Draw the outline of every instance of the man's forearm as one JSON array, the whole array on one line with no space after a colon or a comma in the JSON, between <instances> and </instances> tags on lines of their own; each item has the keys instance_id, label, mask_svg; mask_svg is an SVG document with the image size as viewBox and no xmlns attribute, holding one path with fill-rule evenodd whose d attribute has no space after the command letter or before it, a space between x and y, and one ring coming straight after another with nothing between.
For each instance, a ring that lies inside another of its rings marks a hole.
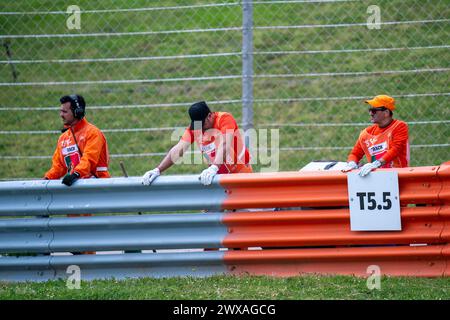
<instances>
[{"instance_id":1,"label":"man's forearm","mask_svg":"<svg viewBox=\"0 0 450 320\"><path fill-rule=\"evenodd\" d=\"M161 162L157 167L160 171L161 172L162 172L171 167L173 164L174 163L171 158L170 151L164 158Z\"/></svg>"},{"instance_id":2,"label":"man's forearm","mask_svg":"<svg viewBox=\"0 0 450 320\"><path fill-rule=\"evenodd\" d=\"M226 164L227 158L227 154L229 151L230 153L233 146L232 142L233 138L232 134L231 136L227 134L228 135L221 136L222 139L224 139L221 143L220 142L216 151L216 156L214 162L211 164L217 165L215 166L219 167L223 164Z\"/></svg>"},{"instance_id":3,"label":"man's forearm","mask_svg":"<svg viewBox=\"0 0 450 320\"><path fill-rule=\"evenodd\" d=\"M166 170L172 166L179 158L183 156L184 152L184 150L176 145L177 146L172 147L171 149L161 162L157 167L160 171L161 172L165 171Z\"/></svg>"}]
</instances>

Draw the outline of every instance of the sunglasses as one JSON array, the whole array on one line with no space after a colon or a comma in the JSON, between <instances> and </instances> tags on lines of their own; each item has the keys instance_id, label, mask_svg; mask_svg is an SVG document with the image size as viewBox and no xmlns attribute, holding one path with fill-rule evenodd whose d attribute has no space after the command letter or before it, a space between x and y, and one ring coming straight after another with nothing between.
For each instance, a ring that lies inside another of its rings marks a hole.
<instances>
[{"instance_id":1,"label":"sunglasses","mask_svg":"<svg viewBox=\"0 0 450 320\"><path fill-rule=\"evenodd\" d=\"M369 113L375 113L379 111L384 111L388 109L384 107L379 107L377 108L370 108L368 109Z\"/></svg>"}]
</instances>

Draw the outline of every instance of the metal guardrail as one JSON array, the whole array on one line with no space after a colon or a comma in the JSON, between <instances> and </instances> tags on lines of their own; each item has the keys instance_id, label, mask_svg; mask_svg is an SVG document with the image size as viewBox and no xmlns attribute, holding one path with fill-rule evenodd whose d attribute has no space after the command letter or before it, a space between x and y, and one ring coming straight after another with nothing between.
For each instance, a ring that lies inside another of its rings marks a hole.
<instances>
[{"instance_id":1,"label":"metal guardrail","mask_svg":"<svg viewBox=\"0 0 450 320\"><path fill-rule=\"evenodd\" d=\"M222 224L223 214L219 213L192 214L183 214L112 216L108 216L65 218L17 219L0 219L0 253L31 253L94 251L127 250L203 248L220 248L223 240L227 233L227 228Z\"/></svg>"},{"instance_id":2,"label":"metal guardrail","mask_svg":"<svg viewBox=\"0 0 450 320\"><path fill-rule=\"evenodd\" d=\"M403 230L399 232L350 232L347 194L346 175L340 172L291 172L267 174L241 174L216 176L211 186L203 186L198 180L198 176L159 176L151 186L143 186L138 178L123 178L79 180L70 188L62 185L60 181L22 181L0 182L0 255L0 280L13 281L41 281L68 277L67 268L74 264L81 269L83 279L143 277L204 276L215 274L243 274L294 275L303 273L352 274L365 275L368 264L378 264L384 274L414 276L449 276L450 240L449 222L450 214L450 165L398 169L402 222ZM283 207L283 211L272 211L261 209L257 212L219 212L175 214L73 217L56 217L52 215L92 213L96 214L208 209L212 210L262 208L270 206ZM123 254L54 255L60 252L105 251L124 250ZM315 210L291 210L298 205L311 207ZM158 249L156 253L144 250ZM407 204L418 204L414 208Z\"/></svg>"},{"instance_id":3,"label":"metal guardrail","mask_svg":"<svg viewBox=\"0 0 450 320\"><path fill-rule=\"evenodd\" d=\"M43 180L0 182L0 216L28 216L95 213L126 213L148 211L199 210L204 209L219 211L226 196L225 190L216 183L204 187L198 179L198 175L188 176L161 176L150 186L141 185L141 178L122 178L78 180L73 186L67 187L58 180Z\"/></svg>"},{"instance_id":4,"label":"metal guardrail","mask_svg":"<svg viewBox=\"0 0 450 320\"><path fill-rule=\"evenodd\" d=\"M81 280L106 279L114 278L119 279L142 277L151 277L158 278L163 277L190 276L201 277L227 273L227 269L223 262L224 251L211 251L209 252L188 252L166 253L130 253L124 254L57 256L15 257L0 257L0 280L17 282L28 281L45 281L55 279L65 279L71 275L68 271L68 266L76 266L81 269Z\"/></svg>"}]
</instances>

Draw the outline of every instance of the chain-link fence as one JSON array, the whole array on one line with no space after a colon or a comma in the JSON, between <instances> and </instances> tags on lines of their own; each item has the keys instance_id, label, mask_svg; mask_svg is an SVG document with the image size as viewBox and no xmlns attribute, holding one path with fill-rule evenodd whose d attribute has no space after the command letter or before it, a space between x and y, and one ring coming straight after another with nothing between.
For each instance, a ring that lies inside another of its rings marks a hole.
<instances>
[{"instance_id":1,"label":"chain-link fence","mask_svg":"<svg viewBox=\"0 0 450 320\"><path fill-rule=\"evenodd\" d=\"M123 160L129 175L141 175L158 164L162 157L175 142L171 137L174 128L188 125L187 107L195 101L206 100L216 111L229 111L241 122L243 105L253 106L255 128L280 129L280 170L296 170L312 160L325 159L345 160L361 129L370 124L364 99L383 93L394 96L398 102L395 117L408 122L410 130L411 165L434 165L450 159L450 140L449 76L450 66L450 7L447 0L305 1L139 1L86 1L19 0L0 3L0 40L2 44L0 59L0 179L41 177L49 167L62 123L59 117L59 96L72 93L82 94L87 102L87 119L105 132L111 155L111 173L115 176L123 175L118 162ZM191 165L178 165L170 173L199 172L202 168ZM252 25L250 46L243 36L250 21ZM243 61L250 56L251 68L243 69Z\"/></svg>"}]
</instances>

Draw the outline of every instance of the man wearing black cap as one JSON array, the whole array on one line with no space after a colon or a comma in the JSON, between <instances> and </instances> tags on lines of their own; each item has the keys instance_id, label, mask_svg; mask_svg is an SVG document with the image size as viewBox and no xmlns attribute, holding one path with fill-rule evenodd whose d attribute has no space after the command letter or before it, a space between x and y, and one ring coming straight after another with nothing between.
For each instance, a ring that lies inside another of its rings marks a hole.
<instances>
[{"instance_id":1,"label":"man wearing black cap","mask_svg":"<svg viewBox=\"0 0 450 320\"><path fill-rule=\"evenodd\" d=\"M189 115L191 120L191 124L185 131L181 139L168 153L156 168L145 173L142 179L143 185L149 185L164 171L173 165L184 153L190 146L195 141L208 162L209 167L202 172L199 178L204 185L208 185L212 183L213 177L217 174L244 173L252 173L249 153L242 140L236 121L230 113L224 112L211 112L206 102L202 101L193 104L189 109Z\"/></svg>"}]
</instances>

